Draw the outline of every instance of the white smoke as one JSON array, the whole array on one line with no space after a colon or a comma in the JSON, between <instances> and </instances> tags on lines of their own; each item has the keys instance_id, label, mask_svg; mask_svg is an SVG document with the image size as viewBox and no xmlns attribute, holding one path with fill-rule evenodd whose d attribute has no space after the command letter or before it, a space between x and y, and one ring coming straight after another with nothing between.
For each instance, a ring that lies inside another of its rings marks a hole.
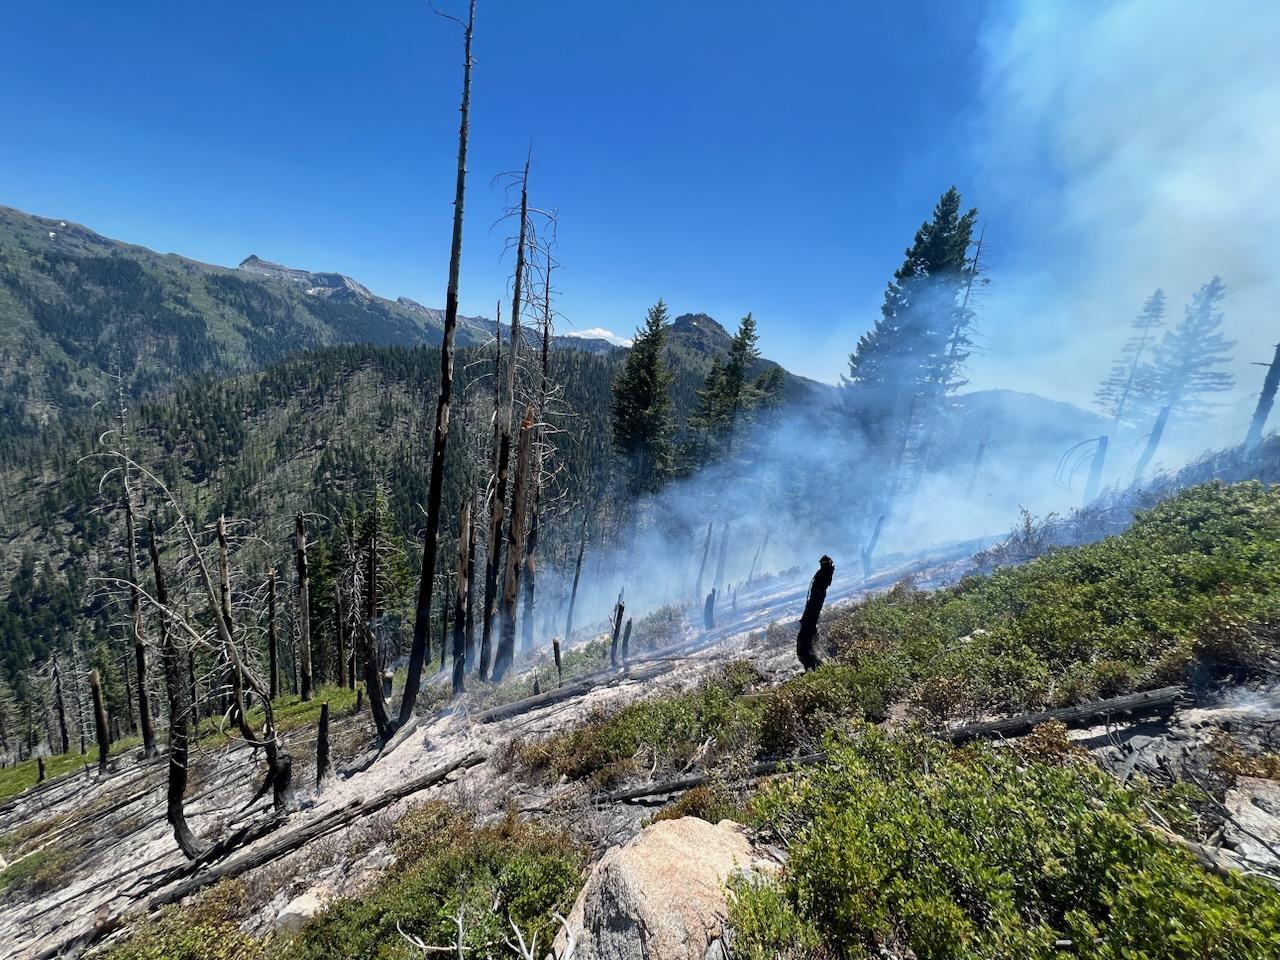
<instances>
[{"instance_id":1,"label":"white smoke","mask_svg":"<svg viewBox=\"0 0 1280 960\"><path fill-rule=\"evenodd\" d=\"M1000 4L985 33L983 92L973 139L983 173L972 195L992 225L996 282L986 304L984 323L991 351L975 364L974 382L1026 389L1085 404L1127 333L1127 324L1153 289L1162 286L1169 296L1169 321L1176 322L1193 291L1216 273L1227 283L1226 333L1238 342L1234 367L1238 390L1217 426L1222 436L1195 438L1200 449L1213 440L1238 440L1262 375L1250 362L1269 360L1280 329L1280 4L1229 0L1212 4L1196 0Z\"/></svg>"}]
</instances>

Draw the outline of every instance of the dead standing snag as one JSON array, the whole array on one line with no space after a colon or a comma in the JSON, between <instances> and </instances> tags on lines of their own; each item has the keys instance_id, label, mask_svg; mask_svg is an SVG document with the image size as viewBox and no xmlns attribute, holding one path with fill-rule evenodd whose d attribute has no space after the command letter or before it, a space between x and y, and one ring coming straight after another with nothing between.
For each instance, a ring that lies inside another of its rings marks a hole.
<instances>
[{"instance_id":1,"label":"dead standing snag","mask_svg":"<svg viewBox=\"0 0 1280 960\"><path fill-rule=\"evenodd\" d=\"M834 564L829 556L824 555L820 558L819 567L811 582L796 641L797 656L806 671L815 669L821 664L816 652L817 629L819 618L834 575Z\"/></svg>"}]
</instances>

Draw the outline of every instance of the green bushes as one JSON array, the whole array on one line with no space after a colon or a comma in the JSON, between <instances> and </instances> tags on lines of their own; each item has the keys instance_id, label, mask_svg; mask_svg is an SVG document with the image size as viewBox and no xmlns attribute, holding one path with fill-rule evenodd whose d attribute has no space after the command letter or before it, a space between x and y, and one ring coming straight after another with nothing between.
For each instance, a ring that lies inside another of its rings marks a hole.
<instances>
[{"instance_id":1,"label":"green bushes","mask_svg":"<svg viewBox=\"0 0 1280 960\"><path fill-rule=\"evenodd\" d=\"M240 930L238 917L243 909L244 888L238 881L223 881L189 904L166 907L155 916L132 927L128 939L106 953L107 960L264 960L278 955L273 938L258 939Z\"/></svg>"},{"instance_id":2,"label":"green bushes","mask_svg":"<svg viewBox=\"0 0 1280 960\"><path fill-rule=\"evenodd\" d=\"M563 775L575 780L590 777L599 785L607 785L634 771L640 763L659 769L677 768L685 764L706 745L722 753L732 748L738 739L750 735L749 709L738 698L761 677L749 664L742 662L731 665L720 675L686 693L633 703L613 713L596 712L581 724L543 741L521 744L519 757L528 769L543 772L554 780Z\"/></svg>"},{"instance_id":3,"label":"green bushes","mask_svg":"<svg viewBox=\"0 0 1280 960\"><path fill-rule=\"evenodd\" d=\"M376 889L357 899L338 901L312 922L284 955L292 960L382 960L417 956L399 935L398 927L432 945L452 945L456 936L454 917L463 912L464 947L481 955L495 943L501 956L506 938L511 936L508 918L518 926L527 940L535 933L542 944L555 934L552 912L566 913L581 883L586 854L564 835L509 816L493 825L478 825L471 816L439 803L429 803L404 816L398 825L397 863Z\"/></svg>"},{"instance_id":4,"label":"green bushes","mask_svg":"<svg viewBox=\"0 0 1280 960\"><path fill-rule=\"evenodd\" d=\"M896 955L909 949L922 960L949 958L1046 958L1062 955L1054 943L1070 939L1072 957L1265 958L1280 950L1280 894L1261 882L1216 877L1148 831L1137 793L1125 790L1088 765L1044 760L1010 750L975 747L962 751L916 736L890 737L870 728L858 738L829 742L829 763L809 773L776 781L762 790L754 804L756 826L789 848L788 868L778 881L736 882L731 910L736 956L765 959L780 956L875 958L883 945Z\"/></svg>"},{"instance_id":5,"label":"green bushes","mask_svg":"<svg viewBox=\"0 0 1280 960\"><path fill-rule=\"evenodd\" d=\"M924 593L904 586L866 601L828 623L828 636L845 662L857 664L869 657L893 657L911 679L911 701L925 718L952 718L987 712L1012 712L1073 703L1181 680L1197 659L1222 672L1253 673L1275 660L1280 619L1280 491L1245 482L1234 486L1211 484L1185 491L1140 515L1128 531L1093 544L1052 552L1023 566L967 578L953 588Z\"/></svg>"}]
</instances>

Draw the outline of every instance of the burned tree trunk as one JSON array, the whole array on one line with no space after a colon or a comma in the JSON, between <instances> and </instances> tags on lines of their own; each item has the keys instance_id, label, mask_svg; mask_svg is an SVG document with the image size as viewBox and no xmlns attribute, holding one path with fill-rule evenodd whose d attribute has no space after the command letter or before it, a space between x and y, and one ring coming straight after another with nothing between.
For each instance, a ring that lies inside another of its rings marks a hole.
<instances>
[{"instance_id":1,"label":"burned tree trunk","mask_svg":"<svg viewBox=\"0 0 1280 960\"><path fill-rule=\"evenodd\" d=\"M721 589L725 572L727 558L729 535L729 523L726 519L722 527L722 531L719 554L713 588L718 594Z\"/></svg>"},{"instance_id":2,"label":"burned tree trunk","mask_svg":"<svg viewBox=\"0 0 1280 960\"><path fill-rule=\"evenodd\" d=\"M620 598L615 608L613 622L612 634L610 650L610 659L611 667L618 667L618 662L617 656L618 650L619 635L622 625L622 620L625 609L625 602Z\"/></svg>"},{"instance_id":3,"label":"burned tree trunk","mask_svg":"<svg viewBox=\"0 0 1280 960\"><path fill-rule=\"evenodd\" d=\"M881 514L877 519L873 532L865 547L861 550L861 561L864 578L868 578L871 576L874 553L885 521L885 514Z\"/></svg>"},{"instance_id":4,"label":"burned tree trunk","mask_svg":"<svg viewBox=\"0 0 1280 960\"><path fill-rule=\"evenodd\" d=\"M716 590L714 586L705 599L704 608L704 628L709 631L715 629L715 616Z\"/></svg>"},{"instance_id":5,"label":"burned tree trunk","mask_svg":"<svg viewBox=\"0 0 1280 960\"><path fill-rule=\"evenodd\" d=\"M376 645L375 624L379 614L378 591L378 544L379 510L377 491L373 499L369 540L366 553L364 627L361 632L362 652L366 688L377 735L381 742L386 743L395 732L396 726L392 722L387 706L387 695L384 687Z\"/></svg>"},{"instance_id":6,"label":"burned tree trunk","mask_svg":"<svg viewBox=\"0 0 1280 960\"><path fill-rule=\"evenodd\" d=\"M450 614L452 599L447 573L445 579L445 585L441 604L440 655L439 670L444 671L450 643Z\"/></svg>"},{"instance_id":7,"label":"burned tree trunk","mask_svg":"<svg viewBox=\"0 0 1280 960\"><path fill-rule=\"evenodd\" d=\"M1101 482L1102 473L1109 445L1109 437L1105 434L1097 438L1096 445L1084 491L1083 504L1087 506L1096 499Z\"/></svg>"},{"instance_id":8,"label":"burned tree trunk","mask_svg":"<svg viewBox=\"0 0 1280 960\"><path fill-rule=\"evenodd\" d=\"M317 790L322 786L328 773L330 760L329 723L329 705L327 701L322 703L320 713L317 737L316 782Z\"/></svg>"},{"instance_id":9,"label":"burned tree trunk","mask_svg":"<svg viewBox=\"0 0 1280 960\"><path fill-rule=\"evenodd\" d=\"M566 620L565 635L566 642L571 641L573 616L580 579L587 536L587 523L588 513L584 505L584 513L579 548L576 559L573 581Z\"/></svg>"},{"instance_id":10,"label":"burned tree trunk","mask_svg":"<svg viewBox=\"0 0 1280 960\"><path fill-rule=\"evenodd\" d=\"M161 652L169 711L169 745L166 818L174 832L175 839L183 854L190 859L198 858L206 848L191 831L185 815L184 798L188 781L189 757L189 722L192 705L187 699L189 689L182 671L182 659L168 622L169 600L166 581L161 566L155 529L153 524L149 530L149 553L155 580L156 600L159 607L159 628Z\"/></svg>"},{"instance_id":11,"label":"burned tree trunk","mask_svg":"<svg viewBox=\"0 0 1280 960\"><path fill-rule=\"evenodd\" d=\"M138 584L138 573L136 531L131 493L126 472L124 479L124 500L126 535L126 550L132 637L133 641L135 674L137 685L137 705L144 757L158 756L147 685L147 671L146 652L142 625L141 596Z\"/></svg>"},{"instance_id":12,"label":"burned tree trunk","mask_svg":"<svg viewBox=\"0 0 1280 960\"><path fill-rule=\"evenodd\" d=\"M66 715L58 656L54 655L52 663L55 705L57 716L61 750L61 754L67 754L70 749L70 743L66 719Z\"/></svg>"},{"instance_id":13,"label":"burned tree trunk","mask_svg":"<svg viewBox=\"0 0 1280 960\"><path fill-rule=\"evenodd\" d=\"M1244 445L1246 450L1251 450L1260 443L1265 425L1273 406L1278 387L1280 387L1280 344L1277 343L1273 360L1269 365L1262 389L1247 433Z\"/></svg>"},{"instance_id":14,"label":"burned tree trunk","mask_svg":"<svg viewBox=\"0 0 1280 960\"><path fill-rule=\"evenodd\" d=\"M298 651L297 664L299 675L300 698L304 701L309 701L312 696L312 671L310 625L309 577L306 549L306 535L303 514L297 513L295 520L295 560L297 576L298 611Z\"/></svg>"},{"instance_id":15,"label":"burned tree trunk","mask_svg":"<svg viewBox=\"0 0 1280 960\"><path fill-rule=\"evenodd\" d=\"M514 661L517 602L521 569L521 547L524 541L526 510L533 434L534 430L533 409L530 405L521 424L513 485L512 506L507 536L500 638L493 671L493 682L500 682Z\"/></svg>"},{"instance_id":16,"label":"burned tree trunk","mask_svg":"<svg viewBox=\"0 0 1280 960\"><path fill-rule=\"evenodd\" d=\"M467 534L468 546L467 564L465 569L466 581L464 619L463 625L465 650L464 659L464 673L471 673L474 669L476 653L474 626L475 592L475 573L477 546L475 517L470 515Z\"/></svg>"},{"instance_id":17,"label":"burned tree trunk","mask_svg":"<svg viewBox=\"0 0 1280 960\"><path fill-rule=\"evenodd\" d=\"M745 584L749 585L753 580L755 571L759 560L761 556L767 548L772 530L767 530L762 543L758 549L753 559Z\"/></svg>"},{"instance_id":18,"label":"burned tree trunk","mask_svg":"<svg viewBox=\"0 0 1280 960\"><path fill-rule=\"evenodd\" d=\"M495 402L494 470L490 496L490 510L481 629L481 645L479 659L479 680L484 681L487 677L491 663L492 637L497 600L498 577L502 554L502 533L509 465L512 417L512 390L509 390L507 403L502 404L496 394ZM519 332L518 318L513 318L509 378L514 384L514 373L517 356ZM497 372L501 362L500 348L495 357L495 384L500 384L501 380ZM498 328L499 346L501 332Z\"/></svg>"},{"instance_id":19,"label":"burned tree trunk","mask_svg":"<svg viewBox=\"0 0 1280 960\"><path fill-rule=\"evenodd\" d=\"M224 518L220 516L217 523L221 603L193 542L193 551L200 562L200 571L209 601L211 613L216 622L225 660L229 664L233 699L233 717L240 735L249 746L262 748L269 769L262 785L254 797L255 802L268 788L272 790L274 808L281 811L287 805L291 786L292 758L282 747L275 729L273 709L267 690L243 664L235 644L234 622L231 616L229 576L229 551ZM263 700L264 730L262 737L256 735L249 722L245 703L244 686L245 682ZM192 536L188 527L188 538Z\"/></svg>"},{"instance_id":20,"label":"burned tree trunk","mask_svg":"<svg viewBox=\"0 0 1280 960\"><path fill-rule=\"evenodd\" d=\"M535 437L530 519L525 548L523 587L522 648L526 652L532 650L534 639L534 614L537 569L536 556L538 544L544 459L542 424L545 420L549 381L548 375L551 332L551 276L553 261L548 250L545 276L540 374L537 404L538 437Z\"/></svg>"},{"instance_id":21,"label":"burned tree trunk","mask_svg":"<svg viewBox=\"0 0 1280 960\"><path fill-rule=\"evenodd\" d=\"M706 534L702 556L695 585L694 597L698 598L703 596L702 591L703 580L712 540L713 521L709 521Z\"/></svg>"},{"instance_id":22,"label":"burned tree trunk","mask_svg":"<svg viewBox=\"0 0 1280 960\"><path fill-rule=\"evenodd\" d=\"M464 681L466 661L467 633L466 626L469 610L470 530L470 496L462 502L459 517L457 572L457 584L454 611L453 636L453 660L452 689L455 696L464 692Z\"/></svg>"},{"instance_id":23,"label":"burned tree trunk","mask_svg":"<svg viewBox=\"0 0 1280 960\"><path fill-rule=\"evenodd\" d=\"M269 692L270 698L274 701L280 694L279 678L279 646L277 617L276 572L274 568L268 572L268 616Z\"/></svg>"},{"instance_id":24,"label":"burned tree trunk","mask_svg":"<svg viewBox=\"0 0 1280 960\"><path fill-rule=\"evenodd\" d=\"M629 643L633 625L632 618L628 618L623 633L621 649L621 658L624 669L628 667L629 663Z\"/></svg>"},{"instance_id":25,"label":"burned tree trunk","mask_svg":"<svg viewBox=\"0 0 1280 960\"><path fill-rule=\"evenodd\" d=\"M335 575L333 582L334 602L334 619L337 665L336 685L340 687L345 685L348 676L345 610L343 606L340 577Z\"/></svg>"},{"instance_id":26,"label":"burned tree trunk","mask_svg":"<svg viewBox=\"0 0 1280 960\"><path fill-rule=\"evenodd\" d=\"M459 286L463 233L472 62L472 42L477 0L471 0L464 35L464 62L454 206L444 325L441 349L441 380L436 415L419 587L416 604L414 630L406 677L406 683L400 706L398 725L404 724L412 716L421 683L422 671L428 653L432 600L443 497L443 488L454 371L454 343L458 312Z\"/></svg>"},{"instance_id":27,"label":"burned tree trunk","mask_svg":"<svg viewBox=\"0 0 1280 960\"><path fill-rule=\"evenodd\" d=\"M834 564L829 556L824 555L820 558L819 567L811 582L804 610L800 622L796 643L797 656L806 672L815 669L820 665L816 650L818 621L830 586L834 575Z\"/></svg>"},{"instance_id":28,"label":"burned tree trunk","mask_svg":"<svg viewBox=\"0 0 1280 960\"><path fill-rule=\"evenodd\" d=\"M99 753L99 772L106 774L109 750L109 733L100 680L97 668L90 670L89 680L94 708L95 730Z\"/></svg>"},{"instance_id":29,"label":"burned tree trunk","mask_svg":"<svg viewBox=\"0 0 1280 960\"><path fill-rule=\"evenodd\" d=\"M553 657L557 672L558 686L563 686L563 677L561 655L561 648L560 639L557 637L552 639Z\"/></svg>"},{"instance_id":30,"label":"burned tree trunk","mask_svg":"<svg viewBox=\"0 0 1280 960\"><path fill-rule=\"evenodd\" d=\"M1153 459L1160 442L1173 405L1166 405L1160 410L1143 452L1135 468L1133 476L1133 483L1138 483Z\"/></svg>"}]
</instances>

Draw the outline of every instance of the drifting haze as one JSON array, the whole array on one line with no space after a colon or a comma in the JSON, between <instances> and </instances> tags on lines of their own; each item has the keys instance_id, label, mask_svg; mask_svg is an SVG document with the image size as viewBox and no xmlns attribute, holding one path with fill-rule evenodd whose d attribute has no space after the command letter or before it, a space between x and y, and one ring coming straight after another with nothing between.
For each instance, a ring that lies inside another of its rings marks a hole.
<instances>
[{"instance_id":1,"label":"drifting haze","mask_svg":"<svg viewBox=\"0 0 1280 960\"><path fill-rule=\"evenodd\" d=\"M1171 324L1195 289L1217 273L1227 284L1225 333L1238 343L1233 371L1237 384L1207 436L1202 424L1191 446L1239 439L1260 384L1260 372L1249 363L1269 360L1280 333L1277 226L1280 215L1280 6L1232 0L1211 4L1188 0L1124 0L1108 2L1011 4L985 31L982 107L972 135L983 173L972 197L989 221L994 283L982 311L988 353L974 364L973 379L983 386L1007 386L1086 403L1127 333L1127 324L1156 286L1167 290Z\"/></svg>"}]
</instances>

